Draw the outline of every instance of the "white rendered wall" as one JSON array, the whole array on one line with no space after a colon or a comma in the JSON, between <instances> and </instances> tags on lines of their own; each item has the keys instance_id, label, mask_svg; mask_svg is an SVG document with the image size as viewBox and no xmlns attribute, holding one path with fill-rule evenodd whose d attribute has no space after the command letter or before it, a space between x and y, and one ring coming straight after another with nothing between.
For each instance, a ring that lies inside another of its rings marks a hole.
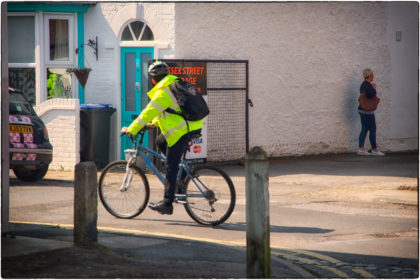
<instances>
[{"instance_id":1,"label":"white rendered wall","mask_svg":"<svg viewBox=\"0 0 420 280\"><path fill-rule=\"evenodd\" d=\"M418 43L419 37L418 22L418 15L419 11L417 2L391 2L389 5L389 19L388 30L389 46L391 53L391 61L392 65L391 76L391 102L390 115L391 127L389 144L392 150L402 150L408 146L418 145L418 101L419 93L418 58L419 48ZM398 39L397 35L402 35Z\"/></svg>"},{"instance_id":2,"label":"white rendered wall","mask_svg":"<svg viewBox=\"0 0 420 280\"><path fill-rule=\"evenodd\" d=\"M406 7L403 3L395 11L396 4L373 2L251 3L176 3L176 58L205 59L249 59L249 96L255 106L250 108L250 147L259 145L272 156L311 154L337 152L352 152L357 149L360 126L360 118L357 111L359 91L363 69L369 67L373 69L381 102L376 114L378 146L384 151L417 149L417 126L418 89L414 84L419 82L411 76L405 77L406 70L418 67L418 56L412 57L413 51L418 46L411 41L406 42L409 52L391 47L390 38L395 23L402 20L403 38L419 32L411 24L418 25L417 2L414 11L407 13L412 7ZM408 81L408 91L395 91L395 87ZM413 61L409 67L402 68L403 62L395 63L401 58ZM395 103L396 93L404 102ZM416 141L402 141L397 140L408 137ZM396 150L395 141L399 143ZM366 146L370 146L366 138Z\"/></svg>"},{"instance_id":3,"label":"white rendered wall","mask_svg":"<svg viewBox=\"0 0 420 280\"><path fill-rule=\"evenodd\" d=\"M49 169L58 170L74 170L74 166L80 161L80 124L79 101L78 99L63 99L58 98L54 99L50 99L36 106L35 109L39 117L42 119L48 130L49 140L53 147L53 159L49 166Z\"/></svg>"}]
</instances>

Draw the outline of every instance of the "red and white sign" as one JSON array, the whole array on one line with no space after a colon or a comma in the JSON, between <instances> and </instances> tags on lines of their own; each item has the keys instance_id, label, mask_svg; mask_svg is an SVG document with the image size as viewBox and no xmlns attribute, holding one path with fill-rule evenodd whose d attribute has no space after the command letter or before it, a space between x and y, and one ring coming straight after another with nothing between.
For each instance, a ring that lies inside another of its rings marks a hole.
<instances>
[{"instance_id":1,"label":"red and white sign","mask_svg":"<svg viewBox=\"0 0 420 280\"><path fill-rule=\"evenodd\" d=\"M201 163L206 162L207 156L207 116L204 120L204 122L203 127L201 131L201 137L193 140L193 144L191 145L190 150L186 155L186 159L195 162ZM207 96L204 96L204 97L207 102Z\"/></svg>"}]
</instances>

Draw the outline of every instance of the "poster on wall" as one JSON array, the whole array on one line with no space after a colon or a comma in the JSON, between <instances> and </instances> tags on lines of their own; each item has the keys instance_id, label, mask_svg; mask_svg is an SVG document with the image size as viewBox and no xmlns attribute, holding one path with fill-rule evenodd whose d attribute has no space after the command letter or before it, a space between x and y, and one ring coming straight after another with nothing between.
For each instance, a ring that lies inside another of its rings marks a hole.
<instances>
[{"instance_id":1,"label":"poster on wall","mask_svg":"<svg viewBox=\"0 0 420 280\"><path fill-rule=\"evenodd\" d=\"M194 85L201 94L203 94L205 100L207 101L207 80L206 63L201 61L171 60L161 60L168 64L169 68L169 74L177 76L177 77ZM207 156L207 116L204 120L204 124L201 133L201 137L194 139L189 151L187 153L186 157L189 162L196 163L202 163L206 162Z\"/></svg>"},{"instance_id":2,"label":"poster on wall","mask_svg":"<svg viewBox=\"0 0 420 280\"><path fill-rule=\"evenodd\" d=\"M207 95L207 82L206 63L204 62L189 61L177 60L162 60L169 65L169 74L174 75L183 80L195 86L202 95Z\"/></svg>"}]
</instances>

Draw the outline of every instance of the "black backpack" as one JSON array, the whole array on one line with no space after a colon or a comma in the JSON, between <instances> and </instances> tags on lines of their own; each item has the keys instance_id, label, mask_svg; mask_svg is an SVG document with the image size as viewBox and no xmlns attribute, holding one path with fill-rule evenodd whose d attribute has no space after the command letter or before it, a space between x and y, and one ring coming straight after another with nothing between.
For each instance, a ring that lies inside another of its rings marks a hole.
<instances>
[{"instance_id":1,"label":"black backpack","mask_svg":"<svg viewBox=\"0 0 420 280\"><path fill-rule=\"evenodd\" d=\"M209 114L209 110L208 106L201 93L198 92L197 88L193 85L189 83L182 80L177 80L169 86L171 91L175 97L183 113L178 113L171 109L166 109L167 112L177 114L181 116L188 121L197 121L202 119Z\"/></svg>"}]
</instances>

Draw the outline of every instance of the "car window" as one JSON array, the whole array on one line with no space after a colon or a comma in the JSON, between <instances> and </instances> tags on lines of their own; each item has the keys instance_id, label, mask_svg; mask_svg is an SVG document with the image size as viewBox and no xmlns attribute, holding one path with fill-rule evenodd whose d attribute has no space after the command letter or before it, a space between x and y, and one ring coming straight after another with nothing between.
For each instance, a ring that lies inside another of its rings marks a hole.
<instances>
[{"instance_id":1,"label":"car window","mask_svg":"<svg viewBox=\"0 0 420 280\"><path fill-rule=\"evenodd\" d=\"M9 114L12 115L35 115L35 113L31 104L26 100L22 94L18 93L10 93L9 96Z\"/></svg>"}]
</instances>

